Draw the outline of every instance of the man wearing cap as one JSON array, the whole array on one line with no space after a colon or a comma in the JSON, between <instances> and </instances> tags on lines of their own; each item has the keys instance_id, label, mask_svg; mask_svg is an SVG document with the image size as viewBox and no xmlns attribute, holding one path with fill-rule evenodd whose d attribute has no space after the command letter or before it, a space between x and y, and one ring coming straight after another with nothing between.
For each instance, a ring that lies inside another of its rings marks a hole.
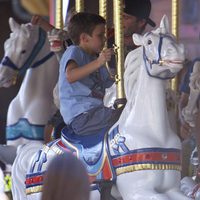
<instances>
[{"instance_id":1,"label":"man wearing cap","mask_svg":"<svg viewBox=\"0 0 200 200\"><path fill-rule=\"evenodd\" d=\"M150 0L125 0L123 17L124 33L124 42L125 46L128 51L132 50L137 47L134 45L132 37L133 33L135 33L142 34L145 29L147 24L148 24L153 27L157 26L156 25L155 22L150 19L149 17L151 10L151 4Z\"/></svg>"},{"instance_id":2,"label":"man wearing cap","mask_svg":"<svg viewBox=\"0 0 200 200\"><path fill-rule=\"evenodd\" d=\"M124 0L124 9L123 18L124 38L124 50L125 56L132 50L133 50L138 47L133 43L132 35L135 33L141 34L143 33L145 29L147 24L148 24L153 27L157 26L156 25L155 22L150 19L149 17L151 10L151 4L150 0ZM109 66L111 69L112 74L116 74L116 65L114 56L113 55L110 63L109 61ZM114 42L114 35L111 34L108 40L108 46L111 47Z\"/></svg>"}]
</instances>

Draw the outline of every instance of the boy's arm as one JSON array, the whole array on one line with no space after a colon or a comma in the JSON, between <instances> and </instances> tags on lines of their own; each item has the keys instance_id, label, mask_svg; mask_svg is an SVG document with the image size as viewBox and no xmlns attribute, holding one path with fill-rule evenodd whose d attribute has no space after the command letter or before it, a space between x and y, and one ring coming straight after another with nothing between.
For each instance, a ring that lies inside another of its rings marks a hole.
<instances>
[{"instance_id":1,"label":"boy's arm","mask_svg":"<svg viewBox=\"0 0 200 200\"><path fill-rule=\"evenodd\" d=\"M109 61L113 52L113 50L111 49L107 49L103 51L102 51L97 59L81 67L78 66L76 62L72 60L67 63L66 70L66 77L69 83L73 83L74 82L82 79L86 77L97 70L108 61Z\"/></svg>"},{"instance_id":2,"label":"boy's arm","mask_svg":"<svg viewBox=\"0 0 200 200\"><path fill-rule=\"evenodd\" d=\"M32 15L31 22L33 25L37 25L41 27L41 28L47 32L50 31L55 28L54 26L50 24L44 19L40 16L38 15L34 15L33 17Z\"/></svg>"}]
</instances>

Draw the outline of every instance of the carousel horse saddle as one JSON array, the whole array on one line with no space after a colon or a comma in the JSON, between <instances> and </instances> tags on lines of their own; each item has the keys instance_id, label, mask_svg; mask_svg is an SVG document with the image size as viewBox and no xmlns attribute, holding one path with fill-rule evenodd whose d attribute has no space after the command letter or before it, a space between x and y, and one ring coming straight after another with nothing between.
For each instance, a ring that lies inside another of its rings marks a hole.
<instances>
[{"instance_id":1,"label":"carousel horse saddle","mask_svg":"<svg viewBox=\"0 0 200 200\"><path fill-rule=\"evenodd\" d=\"M91 148L102 142L103 142L103 137L104 139L105 135L107 129L103 129L98 132L94 134L88 135L78 135L74 133L72 129L67 126L62 129L62 135L68 142L76 144L80 144L85 148Z\"/></svg>"},{"instance_id":2,"label":"carousel horse saddle","mask_svg":"<svg viewBox=\"0 0 200 200\"><path fill-rule=\"evenodd\" d=\"M43 165L47 160L47 153L44 149L54 149L55 152L59 152L70 151L74 154L76 154L86 167L89 175L90 182L95 184L99 181L106 180L111 181L116 177L111 166L111 162L106 155L106 130L102 130L98 133L91 135L80 136L75 134L70 128L66 126L62 129L61 134L61 138L51 142L46 145L48 148L44 147L43 150L40 150L34 160L30 169L30 173L26 177L26 190L28 191L36 186L41 185L42 178L38 180L38 177L43 177L44 173L42 170ZM36 171L36 173L33 172Z\"/></svg>"},{"instance_id":3,"label":"carousel horse saddle","mask_svg":"<svg viewBox=\"0 0 200 200\"><path fill-rule=\"evenodd\" d=\"M100 167L102 160L103 162L103 156L105 141L106 129L103 129L96 133L97 134L87 135L81 136L74 133L69 127L66 127L62 129L62 141L65 145L68 148L72 149L76 149L78 155L81 155L80 159L82 160L89 166L99 165ZM67 144L70 143L70 145Z\"/></svg>"}]
</instances>

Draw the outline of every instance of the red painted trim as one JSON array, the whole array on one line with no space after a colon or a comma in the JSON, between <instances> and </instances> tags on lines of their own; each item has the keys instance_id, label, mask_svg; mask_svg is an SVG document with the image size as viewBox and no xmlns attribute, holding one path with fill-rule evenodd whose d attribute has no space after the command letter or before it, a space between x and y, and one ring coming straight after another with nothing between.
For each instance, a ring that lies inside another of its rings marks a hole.
<instances>
[{"instance_id":1,"label":"red painted trim","mask_svg":"<svg viewBox=\"0 0 200 200\"><path fill-rule=\"evenodd\" d=\"M25 184L28 186L34 184L38 184L42 183L44 178L43 175L38 175L40 176L37 176L29 178L26 179Z\"/></svg>"},{"instance_id":2,"label":"red painted trim","mask_svg":"<svg viewBox=\"0 0 200 200\"><path fill-rule=\"evenodd\" d=\"M112 159L112 163L114 167L117 167L124 164L133 164L135 161L135 163L150 162L152 161L157 162L155 161L162 163L172 162L177 162L178 165L181 160L180 153L178 152L164 152L166 153L160 152L146 152L144 153L135 153L127 155L120 156L116 158Z\"/></svg>"}]
</instances>

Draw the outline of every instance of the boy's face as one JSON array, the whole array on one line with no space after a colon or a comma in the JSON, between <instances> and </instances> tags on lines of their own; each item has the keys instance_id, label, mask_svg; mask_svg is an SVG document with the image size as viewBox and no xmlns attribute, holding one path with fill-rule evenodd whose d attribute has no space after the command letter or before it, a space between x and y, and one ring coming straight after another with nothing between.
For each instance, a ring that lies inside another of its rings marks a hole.
<instances>
[{"instance_id":1,"label":"boy's face","mask_svg":"<svg viewBox=\"0 0 200 200\"><path fill-rule=\"evenodd\" d=\"M88 37L88 46L91 50L92 52L96 54L96 53L100 53L104 47L106 39L105 36L105 26L104 24L101 24L97 25L92 33L92 35Z\"/></svg>"}]
</instances>

